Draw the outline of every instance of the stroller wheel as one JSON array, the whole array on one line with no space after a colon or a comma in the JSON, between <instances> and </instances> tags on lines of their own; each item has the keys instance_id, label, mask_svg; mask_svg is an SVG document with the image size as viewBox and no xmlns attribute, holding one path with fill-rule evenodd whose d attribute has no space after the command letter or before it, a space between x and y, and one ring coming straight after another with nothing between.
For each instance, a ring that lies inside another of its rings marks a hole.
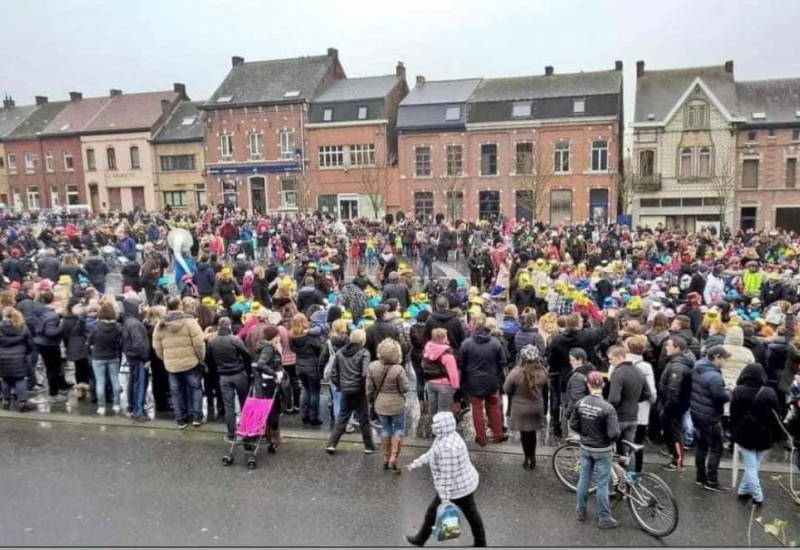
<instances>
[{"instance_id":1,"label":"stroller wheel","mask_svg":"<svg viewBox=\"0 0 800 550\"><path fill-rule=\"evenodd\" d=\"M257 465L256 460L253 458L252 458L248 460L247 464L247 468L253 470L251 469L256 469Z\"/></svg>"},{"instance_id":2,"label":"stroller wheel","mask_svg":"<svg viewBox=\"0 0 800 550\"><path fill-rule=\"evenodd\" d=\"M270 443L268 446L267 451L270 454L275 454L276 452L276 447L274 444Z\"/></svg>"},{"instance_id":3,"label":"stroller wheel","mask_svg":"<svg viewBox=\"0 0 800 550\"><path fill-rule=\"evenodd\" d=\"M256 446L253 444L245 444L244 447L245 450L249 452L251 452L255 450Z\"/></svg>"},{"instance_id":4,"label":"stroller wheel","mask_svg":"<svg viewBox=\"0 0 800 550\"><path fill-rule=\"evenodd\" d=\"M222 462L224 466L228 466L232 464L233 462L233 457L230 455L226 455L222 457Z\"/></svg>"}]
</instances>

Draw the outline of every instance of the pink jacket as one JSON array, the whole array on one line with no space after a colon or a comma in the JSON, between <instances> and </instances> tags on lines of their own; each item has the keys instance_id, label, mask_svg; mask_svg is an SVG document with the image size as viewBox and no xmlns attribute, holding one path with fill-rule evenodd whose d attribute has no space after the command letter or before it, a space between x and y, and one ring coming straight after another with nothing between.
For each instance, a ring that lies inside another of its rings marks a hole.
<instances>
[{"instance_id":1,"label":"pink jacket","mask_svg":"<svg viewBox=\"0 0 800 550\"><path fill-rule=\"evenodd\" d=\"M429 384L441 384L448 385L458 390L460 384L459 373L457 367L455 358L449 345L435 342L429 340L424 349L423 356L430 361L438 361L441 357L441 362L444 366L448 377L428 380ZM449 349L449 353L444 353L448 351Z\"/></svg>"}]
</instances>

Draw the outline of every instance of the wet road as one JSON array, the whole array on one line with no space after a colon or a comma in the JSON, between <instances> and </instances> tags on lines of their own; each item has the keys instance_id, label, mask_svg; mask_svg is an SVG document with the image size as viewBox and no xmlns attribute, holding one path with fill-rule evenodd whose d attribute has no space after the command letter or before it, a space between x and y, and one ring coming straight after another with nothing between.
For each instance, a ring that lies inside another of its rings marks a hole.
<instances>
[{"instance_id":1,"label":"wet road","mask_svg":"<svg viewBox=\"0 0 800 550\"><path fill-rule=\"evenodd\" d=\"M260 454L258 470L248 471L240 461L226 469L220 461L224 448L219 434L80 425L57 424L4 419L0 425L0 545L370 545L403 546L403 534L415 529L434 490L427 469L396 477L381 470L378 455L363 456L360 445L341 444L336 456L325 455L319 442L292 440L274 455ZM746 545L751 509L737 503L735 496L710 493L692 484L690 469L681 477L665 474L679 501L681 520L677 532L661 542L640 531L623 504L614 513L623 526L615 531L599 531L592 523L580 524L572 520L573 496L560 486L545 460L533 473L521 469L518 456L472 453L482 481L477 496L491 545L613 545L617 546L700 545ZM765 474L766 503L760 513L768 522L777 517L793 521L792 530L797 533L796 507ZM752 545L768 545L773 543L756 524L752 530ZM472 544L467 527L463 537L447 546ZM403 457L404 464L420 451L408 451Z\"/></svg>"}]
</instances>

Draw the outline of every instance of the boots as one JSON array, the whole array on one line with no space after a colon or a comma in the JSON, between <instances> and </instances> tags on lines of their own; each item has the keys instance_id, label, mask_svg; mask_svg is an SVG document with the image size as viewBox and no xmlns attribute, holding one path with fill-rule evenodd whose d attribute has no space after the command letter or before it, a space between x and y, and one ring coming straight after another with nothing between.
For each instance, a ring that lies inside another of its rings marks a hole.
<instances>
[{"instance_id":1,"label":"boots","mask_svg":"<svg viewBox=\"0 0 800 550\"><path fill-rule=\"evenodd\" d=\"M402 473L402 469L398 467L399 456L402 448L403 437L391 437L391 456L389 462L389 467L391 467L396 475L400 475Z\"/></svg>"},{"instance_id":2,"label":"boots","mask_svg":"<svg viewBox=\"0 0 800 550\"><path fill-rule=\"evenodd\" d=\"M392 448L392 439L381 437L381 452L383 460L384 469L389 469L389 466Z\"/></svg>"}]
</instances>

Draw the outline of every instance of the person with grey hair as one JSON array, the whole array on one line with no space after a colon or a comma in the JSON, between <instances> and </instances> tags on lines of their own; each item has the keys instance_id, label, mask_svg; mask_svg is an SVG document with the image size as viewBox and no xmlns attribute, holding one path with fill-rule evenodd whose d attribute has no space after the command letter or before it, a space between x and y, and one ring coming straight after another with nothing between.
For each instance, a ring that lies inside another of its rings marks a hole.
<instances>
[{"instance_id":1,"label":"person with grey hair","mask_svg":"<svg viewBox=\"0 0 800 550\"><path fill-rule=\"evenodd\" d=\"M393 298L397 300L402 310L405 310L411 302L410 292L407 285L399 281L399 275L395 270L388 275L388 283L383 287L382 300L384 303Z\"/></svg>"},{"instance_id":2,"label":"person with grey hair","mask_svg":"<svg viewBox=\"0 0 800 550\"><path fill-rule=\"evenodd\" d=\"M215 364L219 375L227 431L225 441L230 442L234 441L236 430L236 418L235 399L239 401L240 409L243 409L250 385L249 373L251 361L251 354L240 338L232 333L232 323L230 318L224 317L219 320L219 328L217 334L208 341L208 360Z\"/></svg>"}]
</instances>

